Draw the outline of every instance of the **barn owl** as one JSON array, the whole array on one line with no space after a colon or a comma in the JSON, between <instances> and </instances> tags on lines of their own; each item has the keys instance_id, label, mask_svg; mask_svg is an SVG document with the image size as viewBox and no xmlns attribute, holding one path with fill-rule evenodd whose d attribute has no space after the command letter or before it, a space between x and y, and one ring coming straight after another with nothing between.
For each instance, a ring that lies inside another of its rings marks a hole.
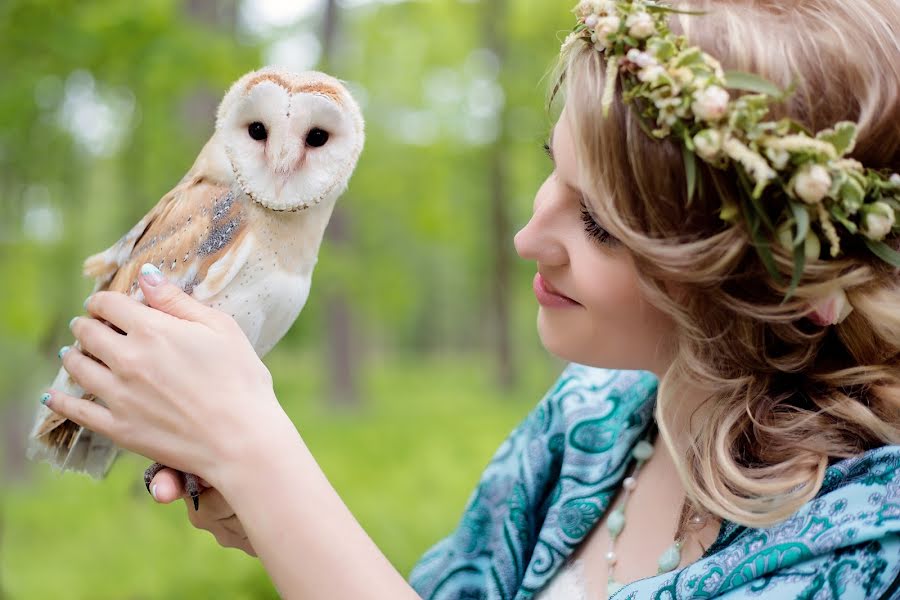
<instances>
[{"instance_id":1,"label":"barn owl","mask_svg":"<svg viewBox=\"0 0 900 600\"><path fill-rule=\"evenodd\" d=\"M359 106L339 80L319 72L293 73L267 68L246 74L229 89L218 108L214 132L185 176L158 204L112 247L85 260L84 274L95 279L95 290L118 291L144 301L136 279L144 262L156 265L170 280L198 300L233 316L260 356L266 354L288 330L307 300L320 243L337 198L345 191L364 144L364 125ZM83 471L98 479L106 475L119 451L112 442L41 406L29 441L29 456L34 459L45 459L63 470ZM51 387L78 397L92 398L61 369ZM196 477L185 473L185 484L197 508L200 489ZM147 482L161 466L157 464L144 473Z\"/></svg>"}]
</instances>

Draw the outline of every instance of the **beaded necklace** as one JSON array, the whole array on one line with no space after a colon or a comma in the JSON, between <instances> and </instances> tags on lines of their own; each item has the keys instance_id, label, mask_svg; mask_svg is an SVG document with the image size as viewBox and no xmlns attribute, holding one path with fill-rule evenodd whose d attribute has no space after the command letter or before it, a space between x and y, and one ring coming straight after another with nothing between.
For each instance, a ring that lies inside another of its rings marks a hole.
<instances>
[{"instance_id":1,"label":"beaded necklace","mask_svg":"<svg viewBox=\"0 0 900 600\"><path fill-rule=\"evenodd\" d=\"M654 422L646 437L635 445L631 453L636 462L632 473L623 480L623 491L620 503L607 517L606 524L609 535L609 549L606 555L608 569L606 598L611 597L625 585L615 580L613 572L618 559L615 550L616 539L625 527L625 507L636 486L636 478L644 464L650 457L654 450L653 442L658 431ZM682 504L681 514L673 543L658 558L658 574L674 570L681 563L681 552L686 536L686 528L689 522L693 529L699 529L707 522L708 515L700 514L686 499Z\"/></svg>"}]
</instances>

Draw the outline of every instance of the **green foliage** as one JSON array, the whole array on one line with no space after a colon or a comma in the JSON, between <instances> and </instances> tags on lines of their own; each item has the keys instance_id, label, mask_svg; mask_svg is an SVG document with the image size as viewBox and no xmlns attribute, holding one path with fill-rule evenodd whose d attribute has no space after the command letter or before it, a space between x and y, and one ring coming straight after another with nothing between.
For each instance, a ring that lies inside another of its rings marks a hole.
<instances>
[{"instance_id":1,"label":"green foliage","mask_svg":"<svg viewBox=\"0 0 900 600\"><path fill-rule=\"evenodd\" d=\"M559 5L531 0L509 3L502 25L508 49L500 67L486 47L486 3L437 0L428 2L373 3L340 12L339 34L327 70L346 81L363 101L368 143L340 208L346 220L345 242L323 244L310 299L299 320L268 361L282 399L334 485L392 561L405 573L424 550L453 527L480 472L501 439L537 400L556 370L539 346L534 329L535 304L529 285L534 265L520 260L513 270L512 331L521 373L528 377L518 394L504 397L490 385L489 334L494 234L490 226L491 128L498 128L505 161L511 220L504 239L511 251L513 234L530 216L533 196L551 167L540 149L553 119L545 110L545 77L572 15ZM243 73L262 65L271 36L320 33L321 13L261 36L242 28L238 14L254 7L236 0L113 2L102 0L6 0L0 6L0 282L0 428L0 479L21 468L21 450L40 388L50 383L58 366L56 350L71 339L66 325L92 287L80 274L82 259L109 246L156 203L186 172L213 129L215 107L228 86ZM75 475L54 476L44 464L18 474L16 484L0 481L0 593L13 598L274 598L257 561L218 548L211 537L190 528L181 507L154 507L138 479L145 461L126 457L100 485ZM333 292L347 297L362 348L367 351L362 412L337 416L327 411L324 375L327 300ZM69 98L79 91L95 95L120 112L81 114L81 127L102 135L82 139L71 132ZM479 109L499 99L503 107L495 120L478 116Z\"/></svg>"},{"instance_id":2,"label":"green foliage","mask_svg":"<svg viewBox=\"0 0 900 600\"><path fill-rule=\"evenodd\" d=\"M497 125L473 115L500 90L504 107L502 136L512 218L506 242L529 217L534 194L551 167L539 149L553 121L544 106L547 71L558 51L557 32L567 25L569 11L534 1L509 3L505 38L509 48L501 70L485 47L484 9L480 4L448 1L373 4L344 11L329 71L348 81L364 100L368 142L347 194L340 200L347 223L347 243L323 246L309 305L289 337L299 340L324 335L323 301L334 288L352 296L352 310L370 337L387 341L391 349L481 348L485 343L487 311L477 309L489 298L492 273L488 144L481 143ZM91 284L79 276L82 259L109 246L183 176L212 130L215 105L229 84L244 72L261 65L267 40L242 33L238 24L201 21L176 0L129 3L12 0L0 5L0 67L5 83L0 88L0 279L19 282L17 274L25 269L34 285L0 297L0 334L50 357L62 335L57 326L76 313ZM92 81L96 92L134 103L132 117L123 127L121 146L112 153L92 156L60 123L67 88L74 75ZM58 222L59 237L34 238L26 225L34 209L46 205ZM534 265L520 263L514 302L533 304L528 281ZM320 16L316 13L290 31L317 34ZM532 318L513 329L533 340ZM210 3L226 13L238 9L230 3ZM0 396L4 377L12 376L0 366Z\"/></svg>"},{"instance_id":3,"label":"green foliage","mask_svg":"<svg viewBox=\"0 0 900 600\"><path fill-rule=\"evenodd\" d=\"M503 439L541 397L557 368L545 363L529 370L529 377L514 394L499 395L479 357L390 362L372 366L365 378L366 409L359 413L335 413L325 398L321 359L316 353L276 349L268 360L280 399L327 476L364 528L404 576L424 551L454 529L481 472ZM0 542L0 578L11 600L47 598L88 599L277 598L259 563L236 550L220 548L210 534L190 528L183 505L157 506L146 492L140 475L149 461L127 454L114 467L108 479L98 483L80 475L51 473L46 465L34 466L32 483L16 486L0 498L6 528Z\"/></svg>"}]
</instances>

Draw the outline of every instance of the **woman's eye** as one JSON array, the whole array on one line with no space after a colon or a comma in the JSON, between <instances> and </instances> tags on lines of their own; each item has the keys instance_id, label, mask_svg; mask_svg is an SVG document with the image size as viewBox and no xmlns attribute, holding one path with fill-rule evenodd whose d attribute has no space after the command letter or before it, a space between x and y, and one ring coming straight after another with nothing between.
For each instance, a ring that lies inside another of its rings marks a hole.
<instances>
[{"instance_id":1,"label":"woman's eye","mask_svg":"<svg viewBox=\"0 0 900 600\"><path fill-rule=\"evenodd\" d=\"M248 133L252 139L259 141L265 140L267 137L267 131L264 125L260 122L252 122L248 127Z\"/></svg>"},{"instance_id":2,"label":"woman's eye","mask_svg":"<svg viewBox=\"0 0 900 600\"><path fill-rule=\"evenodd\" d=\"M612 243L614 239L605 229L598 225L584 205L582 205L581 211L581 215L585 230L590 237L598 241L599 243L608 245Z\"/></svg>"}]
</instances>

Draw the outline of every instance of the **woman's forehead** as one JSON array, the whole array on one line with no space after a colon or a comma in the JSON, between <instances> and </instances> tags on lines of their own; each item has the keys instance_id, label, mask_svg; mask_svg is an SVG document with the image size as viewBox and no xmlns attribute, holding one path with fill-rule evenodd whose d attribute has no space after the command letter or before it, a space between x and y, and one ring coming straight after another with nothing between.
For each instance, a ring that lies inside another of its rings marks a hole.
<instances>
[{"instance_id":1,"label":"woman's forehead","mask_svg":"<svg viewBox=\"0 0 900 600\"><path fill-rule=\"evenodd\" d=\"M555 125L551 129L549 142L554 160L558 172L570 185L574 185L578 182L574 142L568 125L568 121L561 116Z\"/></svg>"}]
</instances>

